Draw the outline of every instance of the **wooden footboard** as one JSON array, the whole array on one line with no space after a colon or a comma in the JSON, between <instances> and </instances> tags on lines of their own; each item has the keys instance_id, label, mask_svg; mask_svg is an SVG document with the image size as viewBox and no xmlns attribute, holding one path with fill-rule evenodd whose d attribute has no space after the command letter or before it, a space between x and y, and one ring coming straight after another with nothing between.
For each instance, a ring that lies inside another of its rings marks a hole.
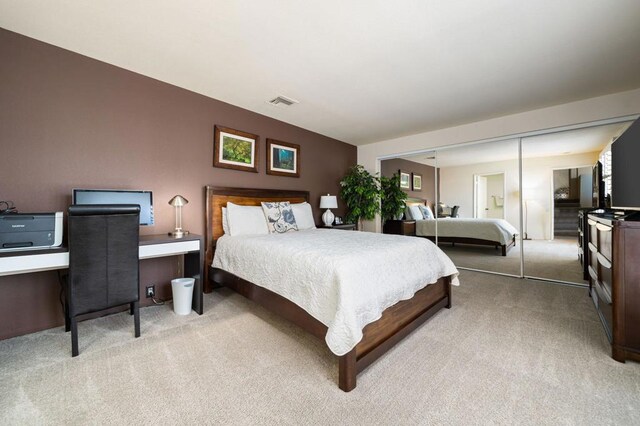
<instances>
[{"instance_id":1,"label":"wooden footboard","mask_svg":"<svg viewBox=\"0 0 640 426\"><path fill-rule=\"evenodd\" d=\"M441 309L451 307L451 277L445 277L420 290L410 299L401 301L385 310L380 319L366 326L363 331L364 337L351 352L339 357L339 378L338 383L341 390L348 392L355 388L357 374L362 371ZM210 268L209 276L217 285L224 285L302 328L318 338L324 339L328 328L294 303L271 291L247 281L221 269Z\"/></svg>"},{"instance_id":2,"label":"wooden footboard","mask_svg":"<svg viewBox=\"0 0 640 426\"><path fill-rule=\"evenodd\" d=\"M363 331L364 337L351 352L339 358L339 388L346 392L350 391L356 387L356 376L373 362L384 354L396 344L444 307L451 308L451 281L449 276L438 280L435 284L429 285L417 292L413 298L399 302L385 310L381 318L365 327Z\"/></svg>"}]
</instances>

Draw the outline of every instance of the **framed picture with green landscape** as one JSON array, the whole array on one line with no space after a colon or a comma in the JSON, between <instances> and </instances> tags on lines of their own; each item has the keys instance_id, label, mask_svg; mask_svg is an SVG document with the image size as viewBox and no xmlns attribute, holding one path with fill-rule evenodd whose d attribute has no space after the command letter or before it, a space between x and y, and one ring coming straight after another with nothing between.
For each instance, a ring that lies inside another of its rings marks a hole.
<instances>
[{"instance_id":1,"label":"framed picture with green landscape","mask_svg":"<svg viewBox=\"0 0 640 426\"><path fill-rule=\"evenodd\" d=\"M400 170L398 171L400 178L400 188L407 189L411 189L411 177L410 173Z\"/></svg>"},{"instance_id":2,"label":"framed picture with green landscape","mask_svg":"<svg viewBox=\"0 0 640 426\"><path fill-rule=\"evenodd\" d=\"M214 167L218 167L253 172L258 173L258 161L257 148L259 137L256 135L220 126L215 126L214 131L214 159L213 163Z\"/></svg>"},{"instance_id":3,"label":"framed picture with green landscape","mask_svg":"<svg viewBox=\"0 0 640 426\"><path fill-rule=\"evenodd\" d=\"M282 176L299 177L300 175L300 145L280 141L272 139L267 139L267 174Z\"/></svg>"}]
</instances>

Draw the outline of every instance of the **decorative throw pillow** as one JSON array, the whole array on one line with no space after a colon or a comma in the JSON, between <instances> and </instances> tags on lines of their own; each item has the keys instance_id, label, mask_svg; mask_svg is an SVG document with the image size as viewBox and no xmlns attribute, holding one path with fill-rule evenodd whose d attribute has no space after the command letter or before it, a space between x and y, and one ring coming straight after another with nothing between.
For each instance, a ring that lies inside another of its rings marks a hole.
<instances>
[{"instance_id":1,"label":"decorative throw pillow","mask_svg":"<svg viewBox=\"0 0 640 426\"><path fill-rule=\"evenodd\" d=\"M262 208L267 221L267 225L270 233L284 233L290 231L297 231L298 229L293 212L291 208L290 204L287 200L286 202L262 202Z\"/></svg>"},{"instance_id":2,"label":"decorative throw pillow","mask_svg":"<svg viewBox=\"0 0 640 426\"><path fill-rule=\"evenodd\" d=\"M429 207L427 206L419 205L420 209L425 220L429 220L434 219L434 217L433 213Z\"/></svg>"}]
</instances>

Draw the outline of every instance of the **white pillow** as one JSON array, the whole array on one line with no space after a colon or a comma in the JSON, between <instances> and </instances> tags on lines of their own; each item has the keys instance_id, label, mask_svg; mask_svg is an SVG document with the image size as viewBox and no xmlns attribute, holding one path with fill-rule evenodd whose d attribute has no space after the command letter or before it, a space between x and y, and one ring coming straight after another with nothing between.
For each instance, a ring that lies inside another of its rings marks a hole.
<instances>
[{"instance_id":1,"label":"white pillow","mask_svg":"<svg viewBox=\"0 0 640 426\"><path fill-rule=\"evenodd\" d=\"M229 231L229 235L233 236L246 235L265 235L269 233L266 220L261 206L243 206L228 202L227 205L227 219Z\"/></svg>"},{"instance_id":2,"label":"white pillow","mask_svg":"<svg viewBox=\"0 0 640 426\"><path fill-rule=\"evenodd\" d=\"M314 229L316 228L315 221L313 217L312 209L308 201L303 203L291 204L292 211L299 230Z\"/></svg>"},{"instance_id":3,"label":"white pillow","mask_svg":"<svg viewBox=\"0 0 640 426\"><path fill-rule=\"evenodd\" d=\"M417 205L413 205L409 207L410 212L413 219L414 220L423 220L424 218L419 206Z\"/></svg>"},{"instance_id":4,"label":"white pillow","mask_svg":"<svg viewBox=\"0 0 640 426\"><path fill-rule=\"evenodd\" d=\"M410 207L409 206L405 206L405 220L413 220L411 213Z\"/></svg>"},{"instance_id":5,"label":"white pillow","mask_svg":"<svg viewBox=\"0 0 640 426\"><path fill-rule=\"evenodd\" d=\"M229 229L227 213L227 209L226 207L222 207L222 221L223 233L228 235L230 234Z\"/></svg>"}]
</instances>

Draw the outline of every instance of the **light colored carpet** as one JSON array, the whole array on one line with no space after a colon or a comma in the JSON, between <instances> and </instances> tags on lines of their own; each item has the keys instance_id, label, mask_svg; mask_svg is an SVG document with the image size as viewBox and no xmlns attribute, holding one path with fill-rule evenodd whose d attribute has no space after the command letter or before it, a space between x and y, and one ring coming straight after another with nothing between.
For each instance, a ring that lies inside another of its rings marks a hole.
<instances>
[{"instance_id":1,"label":"light colored carpet","mask_svg":"<svg viewBox=\"0 0 640 426\"><path fill-rule=\"evenodd\" d=\"M337 364L323 343L226 289L206 297L205 316L177 317L168 306L141 309L142 338L133 339L133 319L125 313L80 323L80 357L70 358L70 337L59 328L0 342L0 425L29 424L487 424L640 424L640 363L617 363L610 358L608 343L585 289L463 271L460 287L454 289L453 309L443 310L359 376L357 389L347 394L337 388Z\"/></svg>"},{"instance_id":2,"label":"light colored carpet","mask_svg":"<svg viewBox=\"0 0 640 426\"><path fill-rule=\"evenodd\" d=\"M536 277L582 284L589 284L583 278L582 266L579 261L577 239L570 237L558 237L553 240L531 240L523 241L524 245L525 272L526 276ZM516 275L520 275L520 250L519 242L504 257L500 255L500 250L486 246L478 246L457 244L453 246L449 243L443 243L439 246L454 262L458 266L494 272L506 273Z\"/></svg>"}]
</instances>

